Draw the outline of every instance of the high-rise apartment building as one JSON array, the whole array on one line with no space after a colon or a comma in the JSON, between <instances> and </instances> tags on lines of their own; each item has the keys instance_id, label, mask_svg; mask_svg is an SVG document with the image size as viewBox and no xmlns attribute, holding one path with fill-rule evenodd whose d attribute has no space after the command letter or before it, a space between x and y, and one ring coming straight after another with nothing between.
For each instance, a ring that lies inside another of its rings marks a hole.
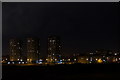
<instances>
[{"instance_id":1,"label":"high-rise apartment building","mask_svg":"<svg viewBox=\"0 0 120 80\"><path fill-rule=\"evenodd\" d=\"M28 63L32 63L38 61L39 57L39 53L40 55L39 51L40 49L39 48L40 44L39 43L39 39L31 38L27 38L27 61Z\"/></svg>"},{"instance_id":2,"label":"high-rise apartment building","mask_svg":"<svg viewBox=\"0 0 120 80\"><path fill-rule=\"evenodd\" d=\"M9 44L10 45L9 48L10 52L9 50L10 56L10 61L19 61L21 58L21 48L20 41L16 39L10 39Z\"/></svg>"},{"instance_id":3,"label":"high-rise apartment building","mask_svg":"<svg viewBox=\"0 0 120 80\"><path fill-rule=\"evenodd\" d=\"M48 58L49 62L54 62L59 60L61 56L60 53L61 48L60 39L58 36L49 36L48 39Z\"/></svg>"}]
</instances>

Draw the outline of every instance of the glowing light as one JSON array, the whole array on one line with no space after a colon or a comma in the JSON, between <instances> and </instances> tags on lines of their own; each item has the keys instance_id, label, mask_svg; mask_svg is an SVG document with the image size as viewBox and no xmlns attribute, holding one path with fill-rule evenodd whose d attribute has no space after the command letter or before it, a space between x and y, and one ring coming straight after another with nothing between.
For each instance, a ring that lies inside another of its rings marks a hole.
<instances>
[{"instance_id":1,"label":"glowing light","mask_svg":"<svg viewBox=\"0 0 120 80\"><path fill-rule=\"evenodd\" d=\"M91 56L90 61L92 61L92 57Z\"/></svg>"},{"instance_id":2,"label":"glowing light","mask_svg":"<svg viewBox=\"0 0 120 80\"><path fill-rule=\"evenodd\" d=\"M98 63L102 63L103 61L100 59L97 60Z\"/></svg>"},{"instance_id":3,"label":"glowing light","mask_svg":"<svg viewBox=\"0 0 120 80\"><path fill-rule=\"evenodd\" d=\"M116 55L117 55L117 53L113 54Z\"/></svg>"},{"instance_id":4,"label":"glowing light","mask_svg":"<svg viewBox=\"0 0 120 80\"><path fill-rule=\"evenodd\" d=\"M33 59L30 59L30 63L32 60Z\"/></svg>"},{"instance_id":5,"label":"glowing light","mask_svg":"<svg viewBox=\"0 0 120 80\"><path fill-rule=\"evenodd\" d=\"M11 63L14 64L14 62Z\"/></svg>"},{"instance_id":6,"label":"glowing light","mask_svg":"<svg viewBox=\"0 0 120 80\"><path fill-rule=\"evenodd\" d=\"M94 53L90 53L88 54L92 54Z\"/></svg>"},{"instance_id":7,"label":"glowing light","mask_svg":"<svg viewBox=\"0 0 120 80\"><path fill-rule=\"evenodd\" d=\"M86 60L89 60L87 57Z\"/></svg>"},{"instance_id":8,"label":"glowing light","mask_svg":"<svg viewBox=\"0 0 120 80\"><path fill-rule=\"evenodd\" d=\"M17 59L18 61L20 60L18 59Z\"/></svg>"},{"instance_id":9,"label":"glowing light","mask_svg":"<svg viewBox=\"0 0 120 80\"><path fill-rule=\"evenodd\" d=\"M10 62L7 63L10 64Z\"/></svg>"},{"instance_id":10,"label":"glowing light","mask_svg":"<svg viewBox=\"0 0 120 80\"><path fill-rule=\"evenodd\" d=\"M65 60L63 59L62 59L63 61Z\"/></svg>"},{"instance_id":11,"label":"glowing light","mask_svg":"<svg viewBox=\"0 0 120 80\"><path fill-rule=\"evenodd\" d=\"M7 58L6 59L7 61Z\"/></svg>"},{"instance_id":12,"label":"glowing light","mask_svg":"<svg viewBox=\"0 0 120 80\"><path fill-rule=\"evenodd\" d=\"M27 41L30 42L30 40Z\"/></svg>"},{"instance_id":13,"label":"glowing light","mask_svg":"<svg viewBox=\"0 0 120 80\"><path fill-rule=\"evenodd\" d=\"M47 58L46 60L48 60Z\"/></svg>"},{"instance_id":14,"label":"glowing light","mask_svg":"<svg viewBox=\"0 0 120 80\"><path fill-rule=\"evenodd\" d=\"M29 59L26 60L29 61Z\"/></svg>"},{"instance_id":15,"label":"glowing light","mask_svg":"<svg viewBox=\"0 0 120 80\"><path fill-rule=\"evenodd\" d=\"M70 59L67 60L70 61Z\"/></svg>"},{"instance_id":16,"label":"glowing light","mask_svg":"<svg viewBox=\"0 0 120 80\"><path fill-rule=\"evenodd\" d=\"M21 63L24 64L24 62Z\"/></svg>"},{"instance_id":17,"label":"glowing light","mask_svg":"<svg viewBox=\"0 0 120 80\"><path fill-rule=\"evenodd\" d=\"M39 61L43 61L41 58Z\"/></svg>"},{"instance_id":18,"label":"glowing light","mask_svg":"<svg viewBox=\"0 0 120 80\"><path fill-rule=\"evenodd\" d=\"M19 64L21 63L20 61Z\"/></svg>"},{"instance_id":19,"label":"glowing light","mask_svg":"<svg viewBox=\"0 0 120 80\"><path fill-rule=\"evenodd\" d=\"M105 62L107 60L102 60Z\"/></svg>"},{"instance_id":20,"label":"glowing light","mask_svg":"<svg viewBox=\"0 0 120 80\"><path fill-rule=\"evenodd\" d=\"M62 61L61 59L60 61Z\"/></svg>"},{"instance_id":21,"label":"glowing light","mask_svg":"<svg viewBox=\"0 0 120 80\"><path fill-rule=\"evenodd\" d=\"M57 61L57 59L54 60Z\"/></svg>"},{"instance_id":22,"label":"glowing light","mask_svg":"<svg viewBox=\"0 0 120 80\"><path fill-rule=\"evenodd\" d=\"M98 60L97 58L96 61Z\"/></svg>"},{"instance_id":23,"label":"glowing light","mask_svg":"<svg viewBox=\"0 0 120 80\"><path fill-rule=\"evenodd\" d=\"M76 61L76 59L73 60Z\"/></svg>"},{"instance_id":24,"label":"glowing light","mask_svg":"<svg viewBox=\"0 0 120 80\"><path fill-rule=\"evenodd\" d=\"M37 63L40 64L42 64L42 62Z\"/></svg>"},{"instance_id":25,"label":"glowing light","mask_svg":"<svg viewBox=\"0 0 120 80\"><path fill-rule=\"evenodd\" d=\"M22 59L19 61L24 61Z\"/></svg>"},{"instance_id":26,"label":"glowing light","mask_svg":"<svg viewBox=\"0 0 120 80\"><path fill-rule=\"evenodd\" d=\"M109 58L110 57L107 57L107 61Z\"/></svg>"},{"instance_id":27,"label":"glowing light","mask_svg":"<svg viewBox=\"0 0 120 80\"><path fill-rule=\"evenodd\" d=\"M115 60L116 61L118 61L117 57Z\"/></svg>"},{"instance_id":28,"label":"glowing light","mask_svg":"<svg viewBox=\"0 0 120 80\"><path fill-rule=\"evenodd\" d=\"M113 63L114 62L117 60L113 59Z\"/></svg>"}]
</instances>

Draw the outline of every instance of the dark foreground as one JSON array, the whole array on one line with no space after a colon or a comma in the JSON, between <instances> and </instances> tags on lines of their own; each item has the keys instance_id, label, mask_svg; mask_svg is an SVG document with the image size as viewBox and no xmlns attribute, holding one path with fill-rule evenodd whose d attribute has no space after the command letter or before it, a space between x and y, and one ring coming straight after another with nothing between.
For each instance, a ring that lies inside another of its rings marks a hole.
<instances>
[{"instance_id":1,"label":"dark foreground","mask_svg":"<svg viewBox=\"0 0 120 80\"><path fill-rule=\"evenodd\" d=\"M113 79L112 80L118 79L120 80L120 64L85 64L87 65L79 64L74 64L72 65L63 65L47 66L7 66L5 65L1 68L3 68L2 75L2 80L83 80L88 79L86 80L93 79L98 80L98 79L102 80L106 80L111 79L109 80Z\"/></svg>"}]
</instances>

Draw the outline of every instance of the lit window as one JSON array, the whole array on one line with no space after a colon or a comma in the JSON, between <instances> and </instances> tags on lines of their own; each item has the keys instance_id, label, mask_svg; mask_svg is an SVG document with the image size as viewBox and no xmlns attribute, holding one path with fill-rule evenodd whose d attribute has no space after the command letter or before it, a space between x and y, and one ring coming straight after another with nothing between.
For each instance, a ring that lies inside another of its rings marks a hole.
<instances>
[{"instance_id":1,"label":"lit window","mask_svg":"<svg viewBox=\"0 0 120 80\"><path fill-rule=\"evenodd\" d=\"M117 53L113 54L116 55L117 55Z\"/></svg>"},{"instance_id":2,"label":"lit window","mask_svg":"<svg viewBox=\"0 0 120 80\"><path fill-rule=\"evenodd\" d=\"M115 60L116 61L118 61L117 57Z\"/></svg>"},{"instance_id":3,"label":"lit window","mask_svg":"<svg viewBox=\"0 0 120 80\"><path fill-rule=\"evenodd\" d=\"M30 40L27 41L30 42Z\"/></svg>"},{"instance_id":4,"label":"lit window","mask_svg":"<svg viewBox=\"0 0 120 80\"><path fill-rule=\"evenodd\" d=\"M51 50L51 48L48 49Z\"/></svg>"},{"instance_id":5,"label":"lit window","mask_svg":"<svg viewBox=\"0 0 120 80\"><path fill-rule=\"evenodd\" d=\"M106 58L109 59L109 57Z\"/></svg>"},{"instance_id":6,"label":"lit window","mask_svg":"<svg viewBox=\"0 0 120 80\"><path fill-rule=\"evenodd\" d=\"M55 42L55 40L52 41Z\"/></svg>"},{"instance_id":7,"label":"lit window","mask_svg":"<svg viewBox=\"0 0 120 80\"><path fill-rule=\"evenodd\" d=\"M76 59L73 60L76 61Z\"/></svg>"},{"instance_id":8,"label":"lit window","mask_svg":"<svg viewBox=\"0 0 120 80\"><path fill-rule=\"evenodd\" d=\"M24 61L22 59L19 61Z\"/></svg>"},{"instance_id":9,"label":"lit window","mask_svg":"<svg viewBox=\"0 0 120 80\"><path fill-rule=\"evenodd\" d=\"M92 61L92 57L91 56L90 61Z\"/></svg>"},{"instance_id":10,"label":"lit window","mask_svg":"<svg viewBox=\"0 0 120 80\"><path fill-rule=\"evenodd\" d=\"M26 60L29 61L29 59Z\"/></svg>"},{"instance_id":11,"label":"lit window","mask_svg":"<svg viewBox=\"0 0 120 80\"><path fill-rule=\"evenodd\" d=\"M38 54L38 49L37 52Z\"/></svg>"},{"instance_id":12,"label":"lit window","mask_svg":"<svg viewBox=\"0 0 120 80\"><path fill-rule=\"evenodd\" d=\"M33 59L30 59L30 63L32 60Z\"/></svg>"},{"instance_id":13,"label":"lit window","mask_svg":"<svg viewBox=\"0 0 120 80\"><path fill-rule=\"evenodd\" d=\"M94 53L90 53L88 54L92 54Z\"/></svg>"},{"instance_id":14,"label":"lit window","mask_svg":"<svg viewBox=\"0 0 120 80\"><path fill-rule=\"evenodd\" d=\"M88 58L85 59L88 60Z\"/></svg>"},{"instance_id":15,"label":"lit window","mask_svg":"<svg viewBox=\"0 0 120 80\"><path fill-rule=\"evenodd\" d=\"M49 41L52 42L52 40Z\"/></svg>"},{"instance_id":16,"label":"lit window","mask_svg":"<svg viewBox=\"0 0 120 80\"><path fill-rule=\"evenodd\" d=\"M14 64L14 62L11 63Z\"/></svg>"},{"instance_id":17,"label":"lit window","mask_svg":"<svg viewBox=\"0 0 120 80\"><path fill-rule=\"evenodd\" d=\"M70 59L67 60L70 61Z\"/></svg>"}]
</instances>

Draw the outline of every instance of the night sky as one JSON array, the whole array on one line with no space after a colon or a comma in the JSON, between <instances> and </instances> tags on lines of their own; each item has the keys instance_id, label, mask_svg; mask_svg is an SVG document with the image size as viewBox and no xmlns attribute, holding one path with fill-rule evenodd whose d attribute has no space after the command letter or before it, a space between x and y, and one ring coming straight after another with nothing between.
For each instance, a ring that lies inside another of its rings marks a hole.
<instances>
[{"instance_id":1,"label":"night sky","mask_svg":"<svg viewBox=\"0 0 120 80\"><path fill-rule=\"evenodd\" d=\"M3 51L3 55L8 54L8 40L13 37L15 37L22 40L26 39L28 37L36 37L40 38L41 48L41 53L42 55L46 55L47 45L47 37L50 35L57 35L61 37L62 49L62 54L66 54L66 55L75 53L79 53L99 49L105 49L116 50L119 48L118 25L119 27L118 20L118 4L116 3L66 3L18 3L12 3L8 2L10 3L3 3L3 13L2 11L3 19L2 17L3 25Z\"/></svg>"}]
</instances>

